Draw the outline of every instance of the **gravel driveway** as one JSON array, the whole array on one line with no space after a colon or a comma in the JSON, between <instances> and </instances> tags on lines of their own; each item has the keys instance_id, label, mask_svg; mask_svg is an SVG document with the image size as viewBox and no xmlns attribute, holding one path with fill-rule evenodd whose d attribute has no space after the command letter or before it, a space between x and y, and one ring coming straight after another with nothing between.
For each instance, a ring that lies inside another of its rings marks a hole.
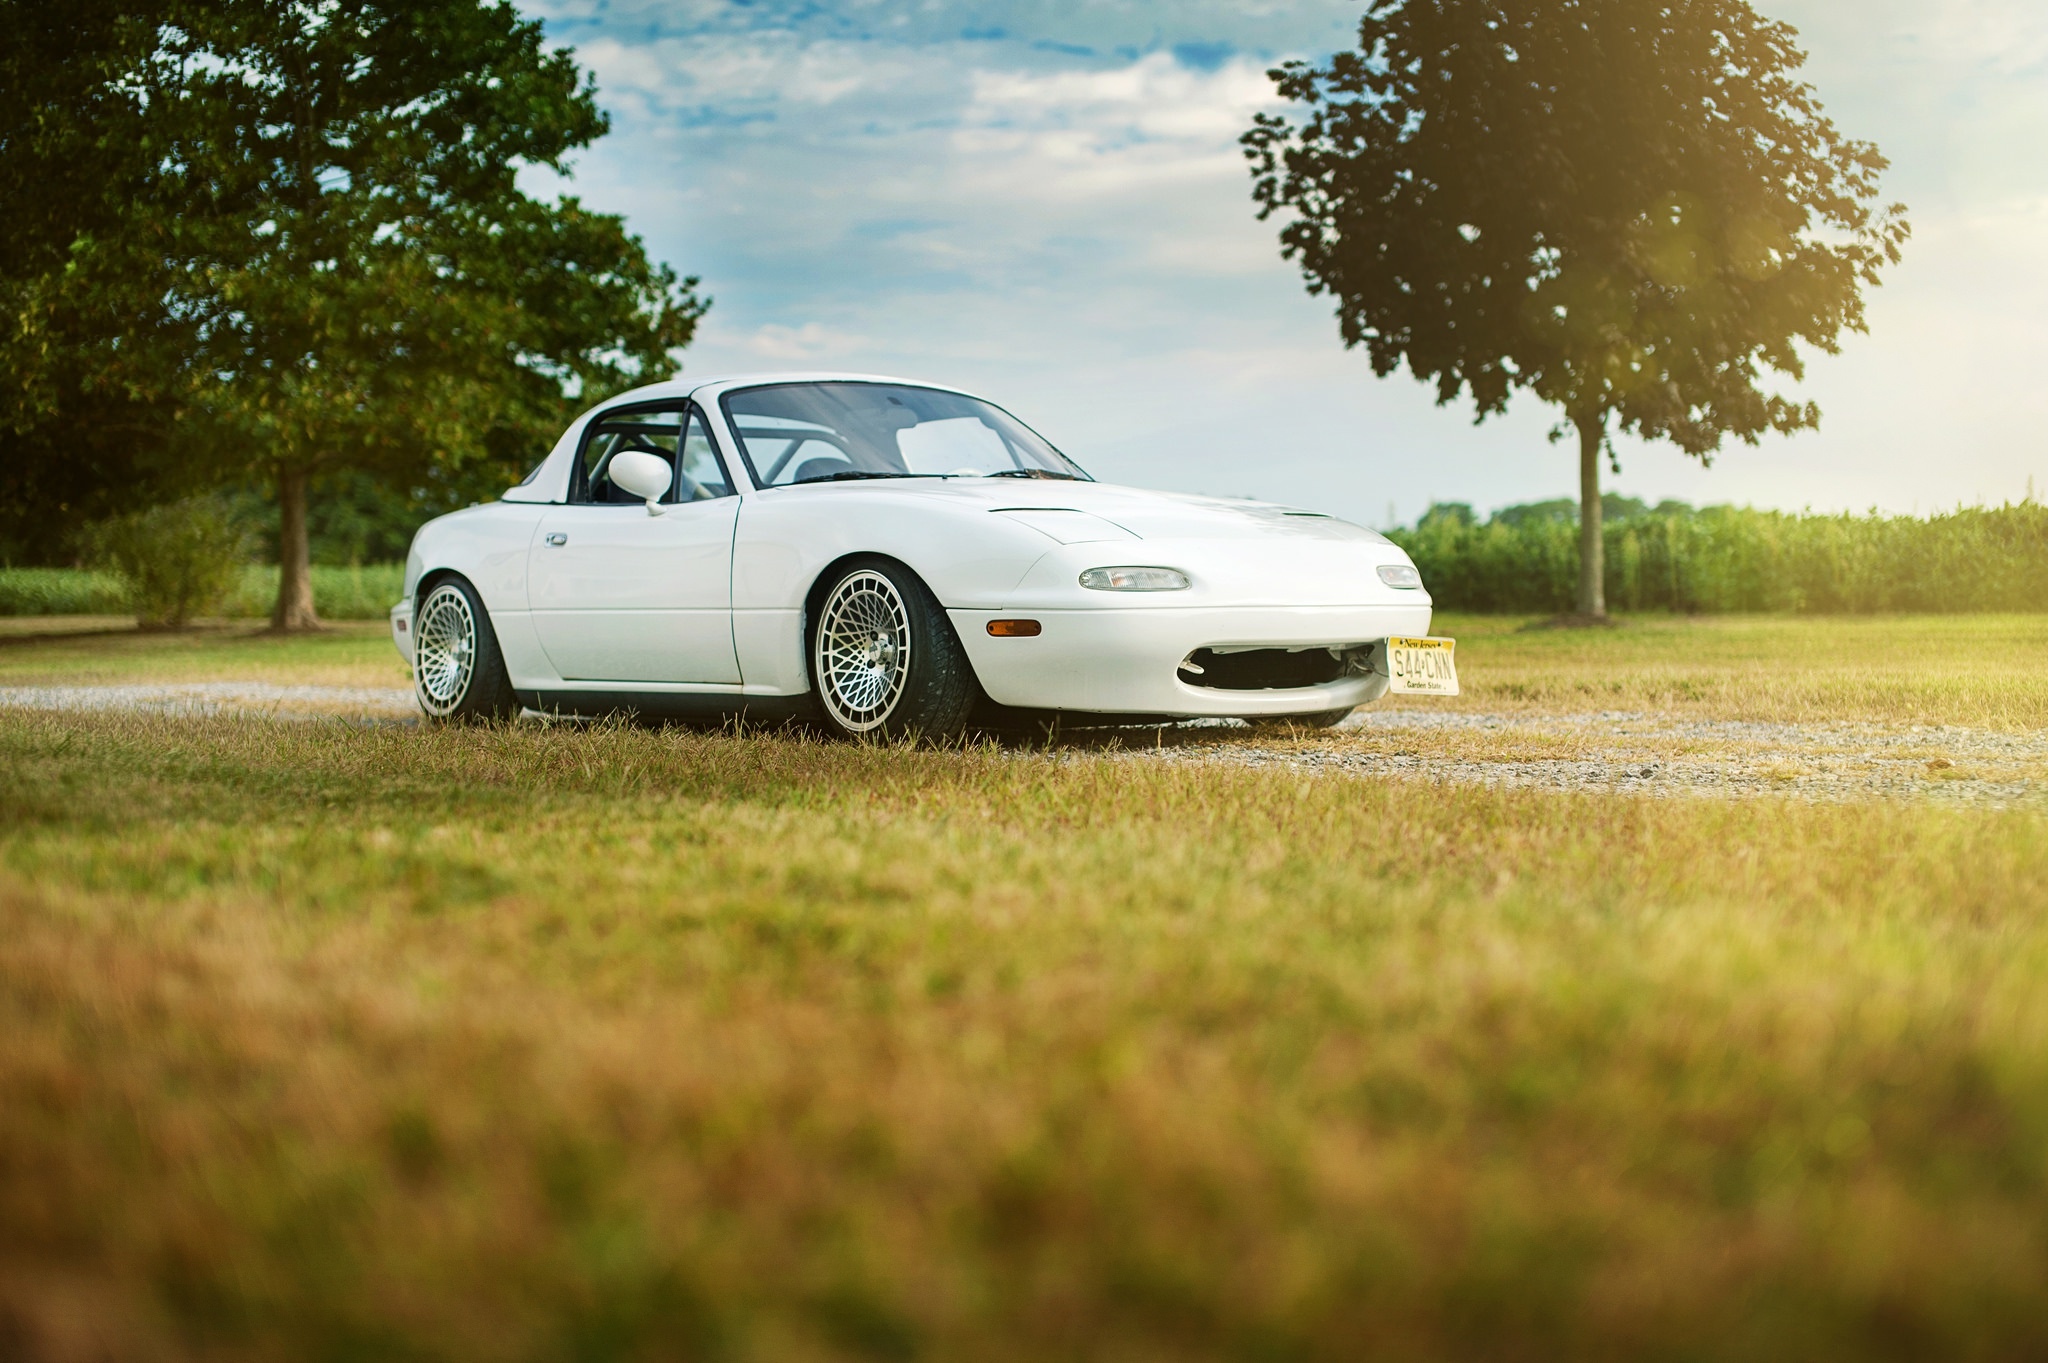
<instances>
[{"instance_id":1,"label":"gravel driveway","mask_svg":"<svg viewBox=\"0 0 2048 1363\"><path fill-rule=\"evenodd\" d=\"M308 719L334 717L383 720L420 717L419 707L410 688L284 685L250 682L217 683L0 687L0 708L87 711L117 710L197 716L250 715Z\"/></svg>"}]
</instances>

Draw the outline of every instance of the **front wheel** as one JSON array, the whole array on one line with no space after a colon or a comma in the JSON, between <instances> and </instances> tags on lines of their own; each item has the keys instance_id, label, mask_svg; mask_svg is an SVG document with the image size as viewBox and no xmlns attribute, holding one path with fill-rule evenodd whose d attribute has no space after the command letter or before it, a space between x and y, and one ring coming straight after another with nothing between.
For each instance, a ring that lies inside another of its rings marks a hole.
<instances>
[{"instance_id":1,"label":"front wheel","mask_svg":"<svg viewBox=\"0 0 2048 1363\"><path fill-rule=\"evenodd\" d=\"M414 678L417 701L430 719L444 722L515 717L519 708L487 613L471 585L456 577L437 583L418 605L414 627Z\"/></svg>"},{"instance_id":2,"label":"front wheel","mask_svg":"<svg viewBox=\"0 0 2048 1363\"><path fill-rule=\"evenodd\" d=\"M924 583L901 565L878 559L848 567L835 579L822 600L811 640L811 660L817 698L828 726L847 737L952 739L964 732L977 692L970 665L945 613Z\"/></svg>"}]
</instances>

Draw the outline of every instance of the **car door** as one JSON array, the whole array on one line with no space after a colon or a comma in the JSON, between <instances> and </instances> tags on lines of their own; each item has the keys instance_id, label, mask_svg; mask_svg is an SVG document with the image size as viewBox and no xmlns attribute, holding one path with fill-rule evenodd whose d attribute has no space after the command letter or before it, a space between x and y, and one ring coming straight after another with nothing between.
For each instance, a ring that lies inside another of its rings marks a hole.
<instances>
[{"instance_id":1,"label":"car door","mask_svg":"<svg viewBox=\"0 0 2048 1363\"><path fill-rule=\"evenodd\" d=\"M534 627L550 661L566 681L738 684L740 678L731 629L731 552L739 498L697 410L672 402L606 411L589 424L572 476L568 503L547 508L529 549L528 594ZM610 482L606 472L612 457L631 448L658 455L677 472L657 513Z\"/></svg>"}]
</instances>

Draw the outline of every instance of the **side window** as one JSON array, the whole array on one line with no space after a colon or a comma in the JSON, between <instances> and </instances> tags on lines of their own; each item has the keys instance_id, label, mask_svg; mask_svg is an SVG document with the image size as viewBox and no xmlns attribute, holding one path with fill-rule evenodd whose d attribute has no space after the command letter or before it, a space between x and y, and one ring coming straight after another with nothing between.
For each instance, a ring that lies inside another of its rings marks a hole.
<instances>
[{"instance_id":1,"label":"side window","mask_svg":"<svg viewBox=\"0 0 2048 1363\"><path fill-rule=\"evenodd\" d=\"M691 408L681 447L681 475L672 491L671 501L705 500L733 495L730 478L709 436L704 415L699 409Z\"/></svg>"},{"instance_id":2,"label":"side window","mask_svg":"<svg viewBox=\"0 0 2048 1363\"><path fill-rule=\"evenodd\" d=\"M685 414L681 406L660 406L617 410L601 414L587 429L570 501L597 504L641 505L644 500L612 485L608 473L609 464L616 455L632 449L658 456L674 470L680 431ZM675 496L672 482L670 500Z\"/></svg>"}]
</instances>

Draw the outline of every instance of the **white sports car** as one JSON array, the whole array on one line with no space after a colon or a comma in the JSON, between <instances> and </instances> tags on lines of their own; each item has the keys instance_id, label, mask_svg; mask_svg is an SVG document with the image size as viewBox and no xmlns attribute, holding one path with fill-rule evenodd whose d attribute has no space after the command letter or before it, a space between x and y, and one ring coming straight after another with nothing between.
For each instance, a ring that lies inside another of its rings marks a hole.
<instances>
[{"instance_id":1,"label":"white sports car","mask_svg":"<svg viewBox=\"0 0 2048 1363\"><path fill-rule=\"evenodd\" d=\"M528 478L497 501L435 519L417 532L406 564L405 599L390 612L394 641L413 667L419 704L433 718L620 712L681 719L809 717L847 735L953 735L974 725L1056 718L1118 724L1216 715L1329 724L1392 689L1449 694L1457 689L1450 641L1427 639L1432 604L1408 555L1376 533L1316 511L1102 485L1000 407L953 389L854 375L775 376L661 382L603 404L576 421Z\"/></svg>"}]
</instances>

